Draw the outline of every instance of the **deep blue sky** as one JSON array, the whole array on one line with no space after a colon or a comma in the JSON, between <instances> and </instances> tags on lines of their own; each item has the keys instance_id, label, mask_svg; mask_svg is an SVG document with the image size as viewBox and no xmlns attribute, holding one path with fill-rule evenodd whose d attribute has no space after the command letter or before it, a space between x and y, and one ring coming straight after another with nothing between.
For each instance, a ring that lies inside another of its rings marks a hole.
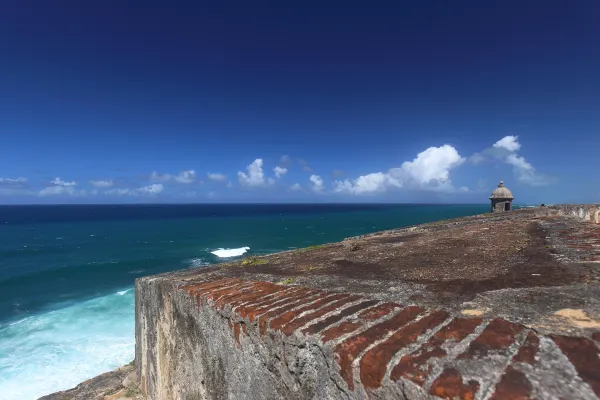
<instances>
[{"instance_id":1,"label":"deep blue sky","mask_svg":"<svg viewBox=\"0 0 600 400\"><path fill-rule=\"evenodd\" d=\"M546 1L296 2L213 2L35 1L13 0L0 5L0 203L287 201L335 201L485 202L500 178L512 189L519 203L600 202L600 7L598 0ZM286 168L278 179L273 168Z\"/></svg>"}]
</instances>

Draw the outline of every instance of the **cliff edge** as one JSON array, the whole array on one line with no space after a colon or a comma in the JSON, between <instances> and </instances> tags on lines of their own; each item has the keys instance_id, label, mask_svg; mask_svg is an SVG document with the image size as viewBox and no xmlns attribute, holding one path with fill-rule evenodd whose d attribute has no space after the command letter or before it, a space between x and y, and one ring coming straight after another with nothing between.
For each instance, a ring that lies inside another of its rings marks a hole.
<instances>
[{"instance_id":1,"label":"cliff edge","mask_svg":"<svg viewBox=\"0 0 600 400\"><path fill-rule=\"evenodd\" d=\"M383 399L529 399L600 399L600 207L575 205L529 209L465 218L376 233L322 246L254 257L209 267L140 278L136 282L136 364L142 395L149 399Z\"/></svg>"}]
</instances>

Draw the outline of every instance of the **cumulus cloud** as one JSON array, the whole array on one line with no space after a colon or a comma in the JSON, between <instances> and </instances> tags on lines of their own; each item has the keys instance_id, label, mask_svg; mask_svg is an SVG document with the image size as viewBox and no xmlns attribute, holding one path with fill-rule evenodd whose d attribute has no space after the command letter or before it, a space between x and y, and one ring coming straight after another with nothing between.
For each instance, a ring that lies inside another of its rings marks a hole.
<instances>
[{"instance_id":1,"label":"cumulus cloud","mask_svg":"<svg viewBox=\"0 0 600 400\"><path fill-rule=\"evenodd\" d=\"M319 193L323 191L324 189L324 183L323 179L320 176L312 174L309 179L312 184L312 190Z\"/></svg>"},{"instance_id":2,"label":"cumulus cloud","mask_svg":"<svg viewBox=\"0 0 600 400\"><path fill-rule=\"evenodd\" d=\"M151 184L151 185L134 188L116 188L108 190L104 192L107 195L125 196L148 195L157 195L163 192L164 188L163 184Z\"/></svg>"},{"instance_id":3,"label":"cumulus cloud","mask_svg":"<svg viewBox=\"0 0 600 400\"><path fill-rule=\"evenodd\" d=\"M364 194L383 193L390 189L403 187L415 189L448 192L455 191L450 179L450 171L464 163L465 158L461 157L455 148L449 145L445 145L438 147L430 147L417 155L415 159L403 162L400 167L392 168L386 172L376 172L361 176L353 180L334 181L334 191L340 193L356 194L357 195Z\"/></svg>"},{"instance_id":4,"label":"cumulus cloud","mask_svg":"<svg viewBox=\"0 0 600 400\"><path fill-rule=\"evenodd\" d=\"M339 193L362 194L384 192L390 187L395 187L399 188L403 186L402 181L385 173L379 172L362 176L352 181L347 179L343 181L334 181L334 191Z\"/></svg>"},{"instance_id":5,"label":"cumulus cloud","mask_svg":"<svg viewBox=\"0 0 600 400\"><path fill-rule=\"evenodd\" d=\"M87 194L85 190L76 190L77 183L74 181L63 181L58 177L50 181L50 186L45 187L38 192L39 197L40 196L65 195L74 196L84 196Z\"/></svg>"},{"instance_id":6,"label":"cumulus cloud","mask_svg":"<svg viewBox=\"0 0 600 400\"><path fill-rule=\"evenodd\" d=\"M113 180L92 180L88 182L93 186L97 188L105 188L112 187L114 184Z\"/></svg>"},{"instance_id":7,"label":"cumulus cloud","mask_svg":"<svg viewBox=\"0 0 600 400\"><path fill-rule=\"evenodd\" d=\"M9 185L16 184L22 184L27 182L27 179L22 177L12 178L4 178L0 177L0 184L5 184Z\"/></svg>"},{"instance_id":8,"label":"cumulus cloud","mask_svg":"<svg viewBox=\"0 0 600 400\"><path fill-rule=\"evenodd\" d=\"M225 174L217 173L207 173L207 177L211 180L219 182L223 182L227 180L227 176Z\"/></svg>"},{"instance_id":9,"label":"cumulus cloud","mask_svg":"<svg viewBox=\"0 0 600 400\"><path fill-rule=\"evenodd\" d=\"M240 171L237 173L240 184L244 186L253 187L259 187L268 185L274 182L273 178L265 179L265 175L263 169L263 160L259 158L255 160L247 166L247 173L242 172Z\"/></svg>"},{"instance_id":10,"label":"cumulus cloud","mask_svg":"<svg viewBox=\"0 0 600 400\"><path fill-rule=\"evenodd\" d=\"M521 145L518 141L518 136L514 136L510 135L499 140L495 143L493 145L494 148L499 148L504 149L510 152L515 152L521 149Z\"/></svg>"},{"instance_id":11,"label":"cumulus cloud","mask_svg":"<svg viewBox=\"0 0 600 400\"><path fill-rule=\"evenodd\" d=\"M188 184L193 183L196 179L196 172L193 170L189 170L185 171L182 171L177 175L172 178L176 181L176 182L184 184Z\"/></svg>"},{"instance_id":12,"label":"cumulus cloud","mask_svg":"<svg viewBox=\"0 0 600 400\"><path fill-rule=\"evenodd\" d=\"M273 170L275 174L276 178L279 178L288 172L288 170L289 169L277 166L273 169Z\"/></svg>"},{"instance_id":13,"label":"cumulus cloud","mask_svg":"<svg viewBox=\"0 0 600 400\"><path fill-rule=\"evenodd\" d=\"M486 160L498 161L506 163L512 166L514 175L519 182L532 186L543 186L552 184L557 182L556 178L537 172L533 165L527 161L524 157L516 154L522 147L518 140L518 136L509 135L502 138L496 142L491 147L484 150L471 156L469 160L474 164L478 164Z\"/></svg>"},{"instance_id":14,"label":"cumulus cloud","mask_svg":"<svg viewBox=\"0 0 600 400\"><path fill-rule=\"evenodd\" d=\"M179 183L185 184L189 184L195 182L196 178L196 172L193 170L182 171L178 175L167 174L161 174L155 171L152 172L149 179L153 182L167 182L172 180Z\"/></svg>"},{"instance_id":15,"label":"cumulus cloud","mask_svg":"<svg viewBox=\"0 0 600 400\"><path fill-rule=\"evenodd\" d=\"M298 183L296 183L290 186L290 190L294 191L298 191L302 190L302 188L300 184Z\"/></svg>"},{"instance_id":16,"label":"cumulus cloud","mask_svg":"<svg viewBox=\"0 0 600 400\"><path fill-rule=\"evenodd\" d=\"M54 185L65 187L74 187L78 184L74 181L69 182L61 180L58 176L57 178L56 178L50 182L53 186Z\"/></svg>"},{"instance_id":17,"label":"cumulus cloud","mask_svg":"<svg viewBox=\"0 0 600 400\"><path fill-rule=\"evenodd\" d=\"M463 163L465 159L459 155L456 149L449 145L444 145L440 147L431 147L420 153L417 156L413 161L407 161L402 164L400 168L395 168L389 171L391 176L398 179L411 180L422 188L430 185L434 186L439 183L444 183L449 181L450 170L457 167Z\"/></svg>"}]
</instances>

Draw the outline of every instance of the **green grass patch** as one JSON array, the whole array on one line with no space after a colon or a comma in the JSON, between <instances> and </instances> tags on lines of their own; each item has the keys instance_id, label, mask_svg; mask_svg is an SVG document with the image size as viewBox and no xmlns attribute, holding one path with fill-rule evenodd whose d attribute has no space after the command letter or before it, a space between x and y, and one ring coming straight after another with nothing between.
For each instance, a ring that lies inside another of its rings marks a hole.
<instances>
[{"instance_id":1,"label":"green grass patch","mask_svg":"<svg viewBox=\"0 0 600 400\"><path fill-rule=\"evenodd\" d=\"M293 283L296 279L297 278L287 278L282 281L278 283L280 284L283 285L288 285Z\"/></svg>"},{"instance_id":2,"label":"green grass patch","mask_svg":"<svg viewBox=\"0 0 600 400\"><path fill-rule=\"evenodd\" d=\"M248 266L261 265L268 264L269 262L266 258L262 257L255 256L251 256L242 260L241 264L239 265L244 266Z\"/></svg>"}]
</instances>

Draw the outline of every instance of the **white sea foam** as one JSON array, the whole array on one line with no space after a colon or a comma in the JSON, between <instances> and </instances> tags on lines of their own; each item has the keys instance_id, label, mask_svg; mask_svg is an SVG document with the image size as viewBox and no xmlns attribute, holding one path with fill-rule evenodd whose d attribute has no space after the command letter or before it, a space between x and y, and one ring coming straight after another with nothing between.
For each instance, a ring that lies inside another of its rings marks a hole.
<instances>
[{"instance_id":1,"label":"white sea foam","mask_svg":"<svg viewBox=\"0 0 600 400\"><path fill-rule=\"evenodd\" d=\"M119 291L115 293L121 296L125 295L125 294L131 290L131 288L123 291Z\"/></svg>"},{"instance_id":2,"label":"white sea foam","mask_svg":"<svg viewBox=\"0 0 600 400\"><path fill-rule=\"evenodd\" d=\"M220 248L217 250L210 252L213 254L218 257L222 258L226 258L231 257L240 256L247 252L250 248L251 247L242 247L240 248L230 249L226 249Z\"/></svg>"},{"instance_id":3,"label":"white sea foam","mask_svg":"<svg viewBox=\"0 0 600 400\"><path fill-rule=\"evenodd\" d=\"M31 316L0 328L0 397L4 400L30 400L60 390L64 390L75 386L81 382L97 375L114 369L131 361L134 357L134 292L130 289L124 291L74 304L66 305L62 308Z\"/></svg>"},{"instance_id":4,"label":"white sea foam","mask_svg":"<svg viewBox=\"0 0 600 400\"><path fill-rule=\"evenodd\" d=\"M204 259L200 258L194 258L196 259L192 259L188 260L192 267L201 267L209 264Z\"/></svg>"}]
</instances>

